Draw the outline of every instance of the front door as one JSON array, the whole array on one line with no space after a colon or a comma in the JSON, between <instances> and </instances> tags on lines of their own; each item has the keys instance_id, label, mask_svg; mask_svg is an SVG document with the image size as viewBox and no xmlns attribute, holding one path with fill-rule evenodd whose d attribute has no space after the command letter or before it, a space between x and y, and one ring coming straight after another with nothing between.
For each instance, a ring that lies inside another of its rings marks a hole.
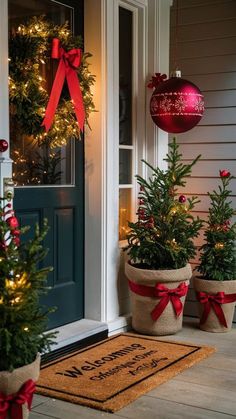
<instances>
[{"instance_id":1,"label":"front door","mask_svg":"<svg viewBox=\"0 0 236 419\"><path fill-rule=\"evenodd\" d=\"M45 266L53 266L54 270L49 276L48 284L51 288L47 296L41 301L48 306L56 306L57 310L49 316L48 329L75 321L83 317L83 304L84 300L83 291L84 261L83 263L84 239L84 160L83 141L72 140L65 146L52 148L46 143L40 146L35 145L34 138L19 133L14 125L14 119L10 117L10 142L11 150L10 154L13 161L13 178L16 185L15 190L14 207L22 226L30 225L32 231L36 222L42 225L43 219L47 218L50 229L44 244L49 250L45 262ZM39 17L43 15L56 25L61 25L68 21L69 27L75 34L83 35L83 0L65 0L61 2L50 0L31 1L23 0L8 0L9 26L10 33L14 33L21 24L25 24L34 16ZM43 76L49 88L55 75L55 70L48 60ZM28 232L28 237L33 232ZM29 114L28 118L34 118Z\"/></svg>"}]
</instances>

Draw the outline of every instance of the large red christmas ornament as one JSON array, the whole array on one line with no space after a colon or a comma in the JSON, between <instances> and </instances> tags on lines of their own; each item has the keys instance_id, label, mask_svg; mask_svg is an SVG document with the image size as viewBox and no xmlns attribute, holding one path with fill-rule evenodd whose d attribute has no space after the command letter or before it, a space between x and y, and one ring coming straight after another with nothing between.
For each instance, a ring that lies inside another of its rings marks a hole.
<instances>
[{"instance_id":1,"label":"large red christmas ornament","mask_svg":"<svg viewBox=\"0 0 236 419\"><path fill-rule=\"evenodd\" d=\"M0 152L5 152L8 148L8 142L6 140L2 139L0 139Z\"/></svg>"},{"instance_id":2,"label":"large red christmas ornament","mask_svg":"<svg viewBox=\"0 0 236 419\"><path fill-rule=\"evenodd\" d=\"M191 129L201 120L204 110L204 99L202 94L196 85L180 77L180 72L176 72L179 77L172 77L166 80L165 81L166 75L162 75L158 73L154 76L148 86L149 87L155 88L150 101L150 112L153 120L158 127L169 133L181 133Z\"/></svg>"}]
</instances>

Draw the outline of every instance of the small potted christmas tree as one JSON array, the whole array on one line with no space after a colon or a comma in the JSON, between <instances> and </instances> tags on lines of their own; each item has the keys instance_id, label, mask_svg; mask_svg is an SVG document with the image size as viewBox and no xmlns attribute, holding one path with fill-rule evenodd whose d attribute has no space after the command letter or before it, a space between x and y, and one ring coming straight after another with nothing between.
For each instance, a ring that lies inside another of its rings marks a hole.
<instances>
[{"instance_id":1,"label":"small potted christmas tree","mask_svg":"<svg viewBox=\"0 0 236 419\"><path fill-rule=\"evenodd\" d=\"M210 198L210 207L205 232L205 242L201 248L200 263L197 269L203 277L194 277L194 285L199 302L200 316L200 329L213 332L226 332L231 329L236 299L236 259L235 250L236 230L236 223L232 223L232 218L236 213L232 207L232 203L229 199L231 192L228 187L233 177L228 170L220 170L220 175L221 185L217 188L219 189L207 194Z\"/></svg>"},{"instance_id":2,"label":"small potted christmas tree","mask_svg":"<svg viewBox=\"0 0 236 419\"><path fill-rule=\"evenodd\" d=\"M0 413L0 417L9 418L17 417L26 419L30 410L35 384L39 376L40 362L40 353L49 348L54 334L42 334L45 331L48 311L43 310L39 303L39 296L47 290L46 279L51 268L40 268L39 264L46 254L42 243L47 231L46 222L42 231L36 225L34 238L20 243L20 234L26 232L27 228L19 229L19 224L10 203L5 204L3 199L0 215Z\"/></svg>"},{"instance_id":3,"label":"small potted christmas tree","mask_svg":"<svg viewBox=\"0 0 236 419\"><path fill-rule=\"evenodd\" d=\"M166 158L169 167L166 171L150 166L147 162L143 162L152 170L152 176L147 180L137 175L137 179L140 186L139 199L139 205L137 213L138 219L135 223L129 223L130 231L128 235L128 242L127 251L129 259L125 267L126 276L128 277L131 294L132 316L132 326L138 332L156 335L163 335L175 333L182 328L183 306L192 272L189 260L194 257L196 250L192 239L198 235L203 222L198 217L194 218L191 212L198 201L197 197L187 197L178 194L178 188L186 185L186 178L190 176L192 167L198 160L200 155L189 164L184 164L181 160L182 156L179 152L179 147L174 138Z\"/></svg>"}]
</instances>

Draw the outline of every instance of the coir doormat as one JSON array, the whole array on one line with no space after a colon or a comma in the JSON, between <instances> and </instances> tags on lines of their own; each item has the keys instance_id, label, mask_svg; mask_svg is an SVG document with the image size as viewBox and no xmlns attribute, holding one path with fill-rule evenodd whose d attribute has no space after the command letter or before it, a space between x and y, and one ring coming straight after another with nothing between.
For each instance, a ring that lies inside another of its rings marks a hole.
<instances>
[{"instance_id":1,"label":"coir doormat","mask_svg":"<svg viewBox=\"0 0 236 419\"><path fill-rule=\"evenodd\" d=\"M111 412L116 411L145 393L214 352L214 348L182 343L171 342L141 335L125 333L110 338L57 360L43 366L37 386L37 393L75 403Z\"/></svg>"}]
</instances>

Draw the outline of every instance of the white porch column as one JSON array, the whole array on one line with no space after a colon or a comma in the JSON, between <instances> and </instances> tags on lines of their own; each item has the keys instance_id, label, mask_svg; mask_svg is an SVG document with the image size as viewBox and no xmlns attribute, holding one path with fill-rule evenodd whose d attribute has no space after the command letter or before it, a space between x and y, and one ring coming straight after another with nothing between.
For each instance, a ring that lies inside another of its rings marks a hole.
<instances>
[{"instance_id":1,"label":"white porch column","mask_svg":"<svg viewBox=\"0 0 236 419\"><path fill-rule=\"evenodd\" d=\"M85 0L85 49L93 53L91 71L96 77L96 85L94 91L95 106L98 111L91 116L90 121L92 130L86 132L85 141L85 158L86 162L85 169L85 317L106 322L118 315L119 309L116 284L117 266L119 254L118 241L118 163L117 154L114 154L114 143L118 141L119 124L119 98L118 91L114 92L114 86L118 86L118 69L114 68L113 59L114 33L114 4L117 0Z\"/></svg>"},{"instance_id":2,"label":"white porch column","mask_svg":"<svg viewBox=\"0 0 236 419\"><path fill-rule=\"evenodd\" d=\"M93 93L95 105L97 112L92 114L89 121L91 127L91 131L87 130L85 134L85 318L101 321L106 321L106 285L107 281L106 276L106 230L107 226L106 217L106 195L107 191L106 176L107 137L106 130L106 34L106 0L86 0L84 4L85 24L85 51L90 51L93 55L91 62L91 73L96 75L96 82Z\"/></svg>"}]
</instances>

